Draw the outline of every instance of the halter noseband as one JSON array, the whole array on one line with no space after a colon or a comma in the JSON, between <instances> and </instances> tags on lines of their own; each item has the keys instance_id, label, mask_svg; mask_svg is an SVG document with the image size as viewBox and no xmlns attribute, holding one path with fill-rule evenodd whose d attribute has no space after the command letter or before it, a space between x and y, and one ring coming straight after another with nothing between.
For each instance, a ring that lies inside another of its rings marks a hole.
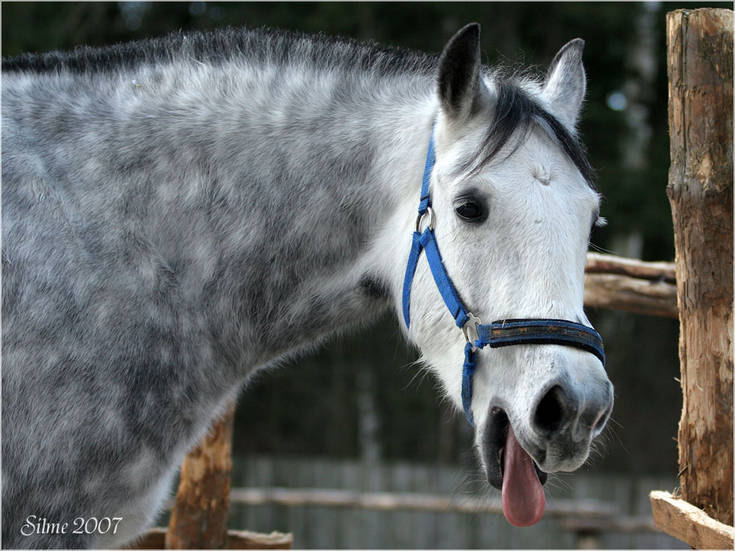
<instances>
[{"instance_id":1,"label":"halter noseband","mask_svg":"<svg viewBox=\"0 0 735 551\"><path fill-rule=\"evenodd\" d=\"M410 296L413 278L422 251L426 251L426 255L432 275L439 291L456 324L462 331L467 341L465 345L461 395L465 415L470 424L475 426L471 409L473 373L476 367L474 353L488 345L492 348L523 344L554 344L579 348L594 354L605 366L605 357L601 335L592 328L572 321L553 319L513 319L499 320L486 325L464 307L442 261L434 233L435 215L431 207L430 182L435 160L434 135L432 131L423 176L418 215L404 280L402 300L403 314L407 329L410 325ZM429 222L422 232L421 227L426 217Z\"/></svg>"}]
</instances>

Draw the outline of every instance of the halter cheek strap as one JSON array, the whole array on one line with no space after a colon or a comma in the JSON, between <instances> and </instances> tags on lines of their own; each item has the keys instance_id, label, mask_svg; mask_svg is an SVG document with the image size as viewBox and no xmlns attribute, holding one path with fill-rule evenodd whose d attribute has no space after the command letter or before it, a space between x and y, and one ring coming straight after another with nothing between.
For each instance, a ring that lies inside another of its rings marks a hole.
<instances>
[{"instance_id":1,"label":"halter cheek strap","mask_svg":"<svg viewBox=\"0 0 735 551\"><path fill-rule=\"evenodd\" d=\"M592 328L572 321L553 319L515 319L499 320L486 325L464 307L443 263L434 233L435 215L431 207L430 182L435 161L434 138L432 132L423 175L418 215L405 274L402 297L402 308L406 328L410 327L410 298L412 283L421 253L425 252L433 278L442 297L457 326L462 330L467 341L465 346L461 393L464 412L470 424L475 426L471 409L473 377L476 365L475 352L487 346L494 348L523 344L554 344L578 348L594 354L605 366L605 357L601 335ZM421 230L425 218L429 218L425 229Z\"/></svg>"}]
</instances>

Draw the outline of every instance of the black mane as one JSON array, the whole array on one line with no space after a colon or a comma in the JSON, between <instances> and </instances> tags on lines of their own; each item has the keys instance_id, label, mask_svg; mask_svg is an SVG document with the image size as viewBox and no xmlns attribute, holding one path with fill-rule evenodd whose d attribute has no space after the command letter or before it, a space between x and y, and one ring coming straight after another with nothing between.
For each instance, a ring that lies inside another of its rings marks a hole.
<instances>
[{"instance_id":1,"label":"black mane","mask_svg":"<svg viewBox=\"0 0 735 551\"><path fill-rule=\"evenodd\" d=\"M488 164L515 135L517 139L516 146L520 144L534 123L546 130L575 165L590 186L594 188L595 173L587 158L585 147L577 137L568 131L560 121L530 97L526 91L509 79L498 77L495 81L497 85L497 95L493 118L484 138L481 157L479 161L473 159L465 168L476 171Z\"/></svg>"}]
</instances>

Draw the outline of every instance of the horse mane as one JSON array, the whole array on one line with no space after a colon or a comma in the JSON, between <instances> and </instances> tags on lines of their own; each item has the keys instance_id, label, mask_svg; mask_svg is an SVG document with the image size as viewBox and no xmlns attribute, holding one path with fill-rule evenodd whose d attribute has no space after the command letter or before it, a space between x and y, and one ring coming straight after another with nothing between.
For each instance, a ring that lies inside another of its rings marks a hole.
<instances>
[{"instance_id":1,"label":"horse mane","mask_svg":"<svg viewBox=\"0 0 735 551\"><path fill-rule=\"evenodd\" d=\"M433 77L437 71L438 55L342 37L280 30L264 27L253 29L229 27L212 31L174 32L165 36L100 47L80 46L69 52L54 51L41 54L24 54L2 60L2 72L59 73L67 72L77 74L113 73L136 69L139 65L181 62L197 62L215 65L240 60L250 63L264 63L284 66L292 64L308 64L311 68L366 73L376 77L411 74ZM557 119L534 100L521 83L524 78L504 68L496 68L488 73L497 85L497 103L481 149L480 161L471 163L477 171L492 160L514 135L519 143L533 123L542 126L578 168L589 184L594 187L594 172L587 159L584 147L577 137L568 131Z\"/></svg>"},{"instance_id":2,"label":"horse mane","mask_svg":"<svg viewBox=\"0 0 735 551\"><path fill-rule=\"evenodd\" d=\"M54 51L41 54L23 54L2 60L2 72L21 71L39 73L59 72L84 73L107 73L133 69L142 64L153 64L180 61L197 61L202 63L217 64L239 59L279 64L307 62L313 66L328 69L367 70L378 76L405 73L431 74L436 68L438 56L411 50L341 37L271 29L266 27L255 29L229 27L212 31L174 32L165 36L100 47L80 46L69 52Z\"/></svg>"}]
</instances>

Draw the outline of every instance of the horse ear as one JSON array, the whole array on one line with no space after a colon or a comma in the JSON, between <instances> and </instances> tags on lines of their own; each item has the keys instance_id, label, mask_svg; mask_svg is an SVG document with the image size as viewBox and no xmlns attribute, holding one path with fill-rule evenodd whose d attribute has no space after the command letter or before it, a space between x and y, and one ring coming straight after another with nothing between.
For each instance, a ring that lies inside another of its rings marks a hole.
<instances>
[{"instance_id":1,"label":"horse ear","mask_svg":"<svg viewBox=\"0 0 735 551\"><path fill-rule=\"evenodd\" d=\"M476 23L471 23L462 28L449 40L442 53L439 61L438 90L441 108L450 120L463 121L478 110L487 91L481 80L480 71L480 26Z\"/></svg>"},{"instance_id":2,"label":"horse ear","mask_svg":"<svg viewBox=\"0 0 735 551\"><path fill-rule=\"evenodd\" d=\"M554 58L548 70L543 90L543 94L549 103L552 113L558 117L568 128L574 129L586 91L586 78L582 60L582 54L584 47L584 40L576 38L562 47Z\"/></svg>"}]
</instances>

